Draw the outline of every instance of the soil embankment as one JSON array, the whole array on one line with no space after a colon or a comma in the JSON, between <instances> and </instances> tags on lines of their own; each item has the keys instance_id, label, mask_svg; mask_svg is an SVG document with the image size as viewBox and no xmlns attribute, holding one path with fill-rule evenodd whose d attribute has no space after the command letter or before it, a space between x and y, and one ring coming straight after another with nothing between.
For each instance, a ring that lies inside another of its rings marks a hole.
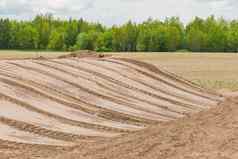
<instances>
[{"instance_id":1,"label":"soil embankment","mask_svg":"<svg viewBox=\"0 0 238 159\"><path fill-rule=\"evenodd\" d=\"M225 101L225 97L213 91L204 89L180 77L145 63L133 60L91 55L86 57L86 54L81 56L70 55L56 59L49 59L5 60L0 61L0 141L0 153L3 158L60 158L62 153L67 155L63 158L106 158L110 159L129 158L184 158L204 155L210 157L232 154L233 149L228 151L229 146L228 142L233 142L235 149L235 144L236 107L235 100Z\"/></svg>"}]
</instances>

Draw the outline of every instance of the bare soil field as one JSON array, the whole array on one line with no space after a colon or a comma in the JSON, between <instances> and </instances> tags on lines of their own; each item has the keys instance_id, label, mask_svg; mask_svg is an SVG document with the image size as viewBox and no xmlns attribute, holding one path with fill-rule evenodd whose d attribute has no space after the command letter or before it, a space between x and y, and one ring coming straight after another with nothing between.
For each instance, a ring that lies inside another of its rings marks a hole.
<instances>
[{"instance_id":1,"label":"bare soil field","mask_svg":"<svg viewBox=\"0 0 238 159\"><path fill-rule=\"evenodd\" d=\"M236 53L141 53L114 53L113 55L118 57L131 58L137 60L141 60L165 69L169 71L177 74L204 87L218 90L224 88L232 90L238 90L238 54Z\"/></svg>"},{"instance_id":2,"label":"bare soil field","mask_svg":"<svg viewBox=\"0 0 238 159\"><path fill-rule=\"evenodd\" d=\"M48 58L55 58L59 56L61 56L69 53L67 52L54 52L48 51L50 52L42 51L26 51L10 50L0 50L0 59L3 60L7 60L5 59L12 60L18 59L35 58L43 57Z\"/></svg>"},{"instance_id":3,"label":"bare soil field","mask_svg":"<svg viewBox=\"0 0 238 159\"><path fill-rule=\"evenodd\" d=\"M1 59L0 64L0 149L0 158L23 159L35 158L62 159L154 159L159 158L163 159L208 158L237 158L238 134L237 125L238 101L236 92L222 91L216 91L205 88L182 77L164 69L161 55L157 57L162 61L157 63L152 60L140 59L140 55L128 55L125 59L126 54L109 56L79 55L62 56L58 54L61 58L15 59Z\"/></svg>"},{"instance_id":4,"label":"bare soil field","mask_svg":"<svg viewBox=\"0 0 238 159\"><path fill-rule=\"evenodd\" d=\"M112 55L116 57L129 58L146 62L157 66L166 70L177 74L203 87L217 90L226 89L234 91L238 90L238 53L176 53L121 53L105 53L105 55ZM39 58L43 57L48 58L55 58L61 56L69 54L68 52L54 52L32 51L0 51L0 59L16 59Z\"/></svg>"}]
</instances>

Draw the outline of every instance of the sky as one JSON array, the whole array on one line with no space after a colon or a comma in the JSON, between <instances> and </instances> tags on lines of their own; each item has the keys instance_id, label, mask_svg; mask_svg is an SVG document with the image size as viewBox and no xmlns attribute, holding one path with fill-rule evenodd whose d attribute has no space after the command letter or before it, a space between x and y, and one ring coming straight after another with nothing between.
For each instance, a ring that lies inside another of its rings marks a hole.
<instances>
[{"instance_id":1,"label":"sky","mask_svg":"<svg viewBox=\"0 0 238 159\"><path fill-rule=\"evenodd\" d=\"M99 22L105 25L122 24L130 20L138 23L144 21L150 17L154 19L165 19L166 17L177 16L185 23L187 23L197 16L204 18L210 15L214 15L217 17L223 17L229 20L232 19L238 19L238 0L0 0L0 17L6 17L16 19L31 20L36 14L52 13L55 17L64 18L82 18L94 22Z\"/></svg>"}]
</instances>

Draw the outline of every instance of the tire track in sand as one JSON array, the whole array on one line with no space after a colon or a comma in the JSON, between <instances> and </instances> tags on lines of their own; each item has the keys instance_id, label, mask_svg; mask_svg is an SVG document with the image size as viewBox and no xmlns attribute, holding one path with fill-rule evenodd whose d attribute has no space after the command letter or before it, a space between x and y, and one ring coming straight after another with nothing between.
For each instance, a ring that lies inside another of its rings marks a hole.
<instances>
[{"instance_id":1,"label":"tire track in sand","mask_svg":"<svg viewBox=\"0 0 238 159\"><path fill-rule=\"evenodd\" d=\"M66 99L65 98L76 103L81 103L85 105L87 105L87 108L83 107L83 111L88 110L89 107L91 113L92 111L101 117L105 118L105 119L118 121L124 123L124 122L127 123L137 125L140 123L139 125L147 124L153 124L158 123L152 120L146 119L147 120L134 116L129 116L126 114L114 111L110 109L103 108L99 106L95 105L93 105L85 101L83 101L77 97L69 94L70 93L63 92L55 88L51 87L49 87L40 83L36 82L35 81L12 75L12 71L10 74L9 72L3 73L3 71L1 71L0 74L4 76L6 76L12 79L19 81L21 81L30 85L31 85L40 90L43 90L44 92L48 92L55 95L56 96L62 97L62 99Z\"/></svg>"},{"instance_id":2,"label":"tire track in sand","mask_svg":"<svg viewBox=\"0 0 238 159\"><path fill-rule=\"evenodd\" d=\"M135 90L140 92L146 95L148 95L152 97L166 101L177 106L194 109L195 109L197 106L200 111L201 109L202 108L198 105L193 104L186 99L186 98L179 97L173 94L169 94L169 93L160 89L156 89L156 88L143 82L136 79L132 79L132 78L128 76L123 74L112 68L104 66L105 65L99 65L92 62L96 62L97 61L88 61L82 60L79 62L85 63L96 66L97 67L101 67L102 69L109 70L118 74L121 76L141 84L149 88L156 90L157 92L161 92L162 94L159 95L155 94L152 92L145 91L144 89L141 89L137 87L131 86L133 85L127 86L126 85L128 84L121 82L121 84L117 84L123 86L126 88ZM161 95L163 95L163 94L167 95L166 97ZM178 99L180 98L180 100Z\"/></svg>"},{"instance_id":3,"label":"tire track in sand","mask_svg":"<svg viewBox=\"0 0 238 159\"><path fill-rule=\"evenodd\" d=\"M32 145L32 147L51 147L68 147L76 144L79 142L89 142L111 140L106 138L137 131L154 124L164 121L174 120L184 116L188 113L196 112L216 105L223 99L219 95L204 89L180 77L146 64L134 61L112 58L99 59L95 58L89 59L75 59L35 60L16 60L11 61L5 60L0 62L0 136L1 145L22 145L23 148ZM143 152L146 153L158 145L151 144L147 149L140 144L147 138L141 138L133 147L123 148L125 144L120 142L120 136L114 146L121 148L132 155L139 157L143 157ZM113 148L103 144L94 151L96 152L107 149L113 150ZM117 152L111 157L122 156L124 155ZM92 156L86 152L81 155ZM154 132L155 136L160 134L158 132ZM120 77L113 77L110 75L117 75ZM170 88L169 92L165 88ZM139 153L132 149L137 149ZM134 141L128 140L129 143ZM183 93L186 97L182 97ZM196 100L191 100L196 97ZM163 85L161 88L159 84Z\"/></svg>"},{"instance_id":4,"label":"tire track in sand","mask_svg":"<svg viewBox=\"0 0 238 159\"><path fill-rule=\"evenodd\" d=\"M125 105L129 104L122 101L115 99L109 97L96 92L91 91L84 87L83 87L77 83L72 82L64 79L63 78L48 72L34 67L34 68L28 66L24 66L21 64L20 64L9 62L9 63L18 66L16 67L20 67L29 71L30 70L38 73L41 74L51 77L57 80L63 81L63 82L73 86L74 87L79 89L84 92L88 92L87 93L95 96L105 100L112 101L112 102L117 104L121 106L121 108L127 106ZM166 118L170 119L174 119L177 117L174 117L175 114L173 116L165 114L160 113L162 112L157 112L157 113L159 116L153 118L152 118L152 114L148 114L145 112L143 112L146 116L143 115L144 118L149 119L156 119L160 116ZM134 113L138 112L137 115L143 117L139 114L142 114L142 112L137 109L133 108L130 109L133 110L133 114L136 114ZM128 106L124 111L127 111L125 110L130 108ZM179 113L177 112L173 112L176 113L178 113L179 116ZM132 103L131 106L133 106ZM182 116L181 114L180 117ZM135 105L134 107L136 107ZM172 111L171 112L172 114Z\"/></svg>"},{"instance_id":5,"label":"tire track in sand","mask_svg":"<svg viewBox=\"0 0 238 159\"><path fill-rule=\"evenodd\" d=\"M39 62L35 62L38 64L42 65L46 67L52 68L59 71L60 72L67 74L74 77L81 78L88 81L92 82L92 84L87 84L90 85L92 88L93 83L96 83L99 86L105 89L105 90L102 90L101 92L105 93L105 91L106 90L108 90L112 93L115 92L120 95L124 96L124 98L118 97L119 99L126 100L128 101L130 99L135 101L132 102L136 103L136 101L144 102L140 105L146 104L150 104L149 105L157 107L161 107L170 111L170 110L167 106L166 108L156 103L152 102L148 100L144 100L136 97L137 96L132 96L129 94L124 94L122 90L122 92L117 92L118 91L114 88L113 90L113 86L107 83L106 84L102 84L105 83L101 77L97 80L93 80L93 78L88 78L81 76L78 74L73 73L72 70L69 72L64 69L59 68L55 66L53 66L49 64L44 63L45 64L43 64ZM143 109L143 107L141 110L152 113L155 113L152 111L148 110L149 108L147 105L147 109ZM184 115L186 115L186 111L181 110L181 112L178 112ZM191 106L190 106L188 110L192 111ZM115 97L117 97L114 93L112 96ZM108 85L112 87L108 87L105 85ZM49 61L47 61L47 63L51 62ZM102 81L103 82L98 82L98 81ZM171 110L174 111L176 110ZM62 65L64 64L60 64ZM64 66L60 66L62 67ZM101 90L97 90L99 91ZM174 102L173 104L175 104ZM178 104L177 102L176 104Z\"/></svg>"},{"instance_id":6,"label":"tire track in sand","mask_svg":"<svg viewBox=\"0 0 238 159\"><path fill-rule=\"evenodd\" d=\"M123 61L116 60L112 59L103 59L106 61L114 63L125 66L134 70L138 72L156 80L161 81L169 86L170 86L179 90L181 90L190 94L196 95L196 96L204 98L211 100L217 101L221 101L219 99L215 99L209 96L204 95L201 93L195 92L194 90L192 91L185 88L181 88L181 86L178 86L161 78L161 77L156 76L152 74L150 74L147 72L139 69L135 67L128 65L130 64L123 63Z\"/></svg>"}]
</instances>

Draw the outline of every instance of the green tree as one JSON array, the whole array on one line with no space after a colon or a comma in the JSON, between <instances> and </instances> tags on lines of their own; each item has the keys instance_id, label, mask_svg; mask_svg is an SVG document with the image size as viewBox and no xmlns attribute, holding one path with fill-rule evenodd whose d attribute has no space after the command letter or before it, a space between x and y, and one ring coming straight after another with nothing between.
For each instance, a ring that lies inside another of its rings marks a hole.
<instances>
[{"instance_id":1,"label":"green tree","mask_svg":"<svg viewBox=\"0 0 238 159\"><path fill-rule=\"evenodd\" d=\"M151 28L147 26L144 26L140 28L139 35L137 41L137 51L145 51L156 52L161 51L160 48L161 43L161 39L160 34L161 36L161 31L159 27L153 28Z\"/></svg>"},{"instance_id":2,"label":"green tree","mask_svg":"<svg viewBox=\"0 0 238 159\"><path fill-rule=\"evenodd\" d=\"M205 19L197 17L185 27L178 17L165 18L165 21L153 20L152 17L140 24L136 24L131 21L119 26L106 27L99 23L94 23L88 22L82 19L78 20L71 19L65 20L56 19L50 14L46 14L44 15L38 15L31 21L21 21L5 19L0 19L0 49L49 49L56 50L87 49L101 51L176 51L180 49L188 49L192 51L213 52L218 52L238 51L238 24L237 20L227 21L222 18L215 18L213 15Z\"/></svg>"},{"instance_id":3,"label":"green tree","mask_svg":"<svg viewBox=\"0 0 238 159\"><path fill-rule=\"evenodd\" d=\"M214 16L210 16L212 17L207 18L205 22L205 26L208 33L207 32L206 50L206 51L213 52L224 52L226 49L227 35L226 37L227 31L226 23L222 20L217 21Z\"/></svg>"},{"instance_id":4,"label":"green tree","mask_svg":"<svg viewBox=\"0 0 238 159\"><path fill-rule=\"evenodd\" d=\"M51 14L47 14L45 15L37 15L33 21L33 23L39 34L39 41L38 48L41 49L46 49L48 45L51 33L51 32L53 29L53 16Z\"/></svg>"},{"instance_id":5,"label":"green tree","mask_svg":"<svg viewBox=\"0 0 238 159\"><path fill-rule=\"evenodd\" d=\"M97 49L95 50L100 51L109 52L113 50L112 47L112 39L113 39L112 35L112 31L110 30L108 31L107 31L103 33L100 34L97 40L97 45L96 43Z\"/></svg>"},{"instance_id":6,"label":"green tree","mask_svg":"<svg viewBox=\"0 0 238 159\"><path fill-rule=\"evenodd\" d=\"M31 25L27 23L25 24L23 24L16 34L16 38L17 46L22 49L37 49L38 47L39 38L39 34L35 28Z\"/></svg>"},{"instance_id":7,"label":"green tree","mask_svg":"<svg viewBox=\"0 0 238 159\"><path fill-rule=\"evenodd\" d=\"M232 21L230 27L230 28L227 34L227 43L228 51L237 52L238 52L238 21Z\"/></svg>"},{"instance_id":8,"label":"green tree","mask_svg":"<svg viewBox=\"0 0 238 159\"><path fill-rule=\"evenodd\" d=\"M59 30L54 30L51 34L49 40L48 49L53 50L59 50L57 51L65 50L66 48L66 46L64 42L65 42L65 34L63 30L64 29L57 29Z\"/></svg>"},{"instance_id":9,"label":"green tree","mask_svg":"<svg viewBox=\"0 0 238 159\"><path fill-rule=\"evenodd\" d=\"M123 38L121 39L123 39L122 43L123 51L136 51L136 48L138 33L136 24L134 24L130 21L123 26L122 27L122 32Z\"/></svg>"},{"instance_id":10,"label":"green tree","mask_svg":"<svg viewBox=\"0 0 238 159\"><path fill-rule=\"evenodd\" d=\"M78 33L79 35L79 29L78 24L76 20L72 20L70 19L66 27L65 41L65 45L69 48L73 46L76 42L77 38Z\"/></svg>"},{"instance_id":11,"label":"green tree","mask_svg":"<svg viewBox=\"0 0 238 159\"><path fill-rule=\"evenodd\" d=\"M178 28L173 26L170 26L166 28L165 41L165 45L166 51L170 51L168 52L173 51L171 52L178 50L176 49L180 49L180 47L182 44L182 39L181 34Z\"/></svg>"},{"instance_id":12,"label":"green tree","mask_svg":"<svg viewBox=\"0 0 238 159\"><path fill-rule=\"evenodd\" d=\"M13 21L11 22L10 31L10 37L9 44L9 48L13 48L15 49L19 48L17 38L17 34L19 31L21 27L21 26L17 21Z\"/></svg>"},{"instance_id":13,"label":"green tree","mask_svg":"<svg viewBox=\"0 0 238 159\"><path fill-rule=\"evenodd\" d=\"M99 35L99 33L95 31L91 31L87 33L86 32L80 33L77 38L77 41L74 47L75 49L86 50L94 50L96 49L97 39Z\"/></svg>"},{"instance_id":14,"label":"green tree","mask_svg":"<svg viewBox=\"0 0 238 159\"><path fill-rule=\"evenodd\" d=\"M168 39L166 39L167 51L176 51L178 49L183 49L185 41L185 30L183 24L178 17L173 17L169 18L166 18L165 23L165 25L167 29L166 33L168 34L164 36Z\"/></svg>"},{"instance_id":15,"label":"green tree","mask_svg":"<svg viewBox=\"0 0 238 159\"><path fill-rule=\"evenodd\" d=\"M187 47L188 47L190 51L199 52L203 50L205 42L206 37L206 33L205 35L201 30L194 28L190 29L187 33Z\"/></svg>"},{"instance_id":16,"label":"green tree","mask_svg":"<svg viewBox=\"0 0 238 159\"><path fill-rule=\"evenodd\" d=\"M10 31L11 31L10 28L10 23L9 19L0 19L0 49L8 49L10 45L10 37L11 39L10 34L11 34Z\"/></svg>"},{"instance_id":17,"label":"green tree","mask_svg":"<svg viewBox=\"0 0 238 159\"><path fill-rule=\"evenodd\" d=\"M150 36L149 30L144 26L142 27L140 27L140 29L137 41L137 45L136 47L137 51L142 51L144 52L149 50L148 48L150 44L151 37Z\"/></svg>"}]
</instances>

